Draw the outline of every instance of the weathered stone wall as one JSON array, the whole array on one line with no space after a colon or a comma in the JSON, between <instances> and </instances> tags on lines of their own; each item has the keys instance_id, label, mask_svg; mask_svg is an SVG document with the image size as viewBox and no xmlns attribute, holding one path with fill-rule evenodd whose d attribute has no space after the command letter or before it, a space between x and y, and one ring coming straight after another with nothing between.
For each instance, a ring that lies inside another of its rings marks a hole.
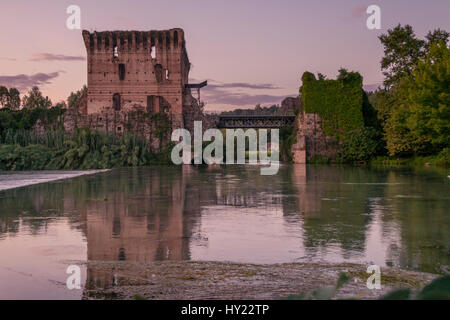
<instances>
[{"instance_id":1,"label":"weathered stone wall","mask_svg":"<svg viewBox=\"0 0 450 320\"><path fill-rule=\"evenodd\" d=\"M172 129L177 128L187 128L193 137L194 131L194 121L202 121L203 131L217 126L218 117L204 114L203 109L193 97L192 100L189 104L184 106L182 115L166 114L167 118L171 124L166 128L166 133L161 141L155 132L161 130L162 126L167 124L162 121L158 121L163 114L148 113L144 107L140 106L134 106L123 110L117 111L110 107L105 107L95 113L89 114L84 113L85 108L82 103L78 108L68 109L63 116L64 127L67 132L72 133L78 128L86 127L95 130L107 132L116 135L121 135L127 132L139 135L150 141L151 148L156 151L165 146L170 140Z\"/></svg>"},{"instance_id":2,"label":"weathered stone wall","mask_svg":"<svg viewBox=\"0 0 450 320\"><path fill-rule=\"evenodd\" d=\"M186 100L187 104L183 106L183 111L184 127L189 130L192 136L194 132L194 121L202 121L202 128L203 132L211 128L216 128L218 123L219 118L217 116L205 114L202 105L199 105L197 100L191 96Z\"/></svg>"},{"instance_id":3,"label":"weathered stone wall","mask_svg":"<svg viewBox=\"0 0 450 320\"><path fill-rule=\"evenodd\" d=\"M171 119L169 114L167 118L170 122L167 128L167 133L163 137L155 135L160 125L166 125L166 123L159 121L157 117L153 117L141 107L134 107L127 110L119 111L110 110L111 108L105 107L98 112L93 114L84 114L75 109L69 109L64 115L64 126L66 131L70 133L74 132L78 128L86 127L91 129L106 132L118 136L125 134L127 132L135 134L145 138L150 143L150 147L153 151L157 152L169 142L171 133Z\"/></svg>"},{"instance_id":4,"label":"weathered stone wall","mask_svg":"<svg viewBox=\"0 0 450 320\"><path fill-rule=\"evenodd\" d=\"M293 145L292 149L293 159L294 163L304 164L312 160L316 157L322 157L330 159L334 159L340 147L339 141L334 137L325 136L322 126L322 119L316 114L300 113L296 119L297 139L297 143Z\"/></svg>"},{"instance_id":5,"label":"weathered stone wall","mask_svg":"<svg viewBox=\"0 0 450 320\"><path fill-rule=\"evenodd\" d=\"M306 152L306 141L305 136L297 136L297 141L292 147L292 159L293 163L298 164L305 164L307 163Z\"/></svg>"}]
</instances>

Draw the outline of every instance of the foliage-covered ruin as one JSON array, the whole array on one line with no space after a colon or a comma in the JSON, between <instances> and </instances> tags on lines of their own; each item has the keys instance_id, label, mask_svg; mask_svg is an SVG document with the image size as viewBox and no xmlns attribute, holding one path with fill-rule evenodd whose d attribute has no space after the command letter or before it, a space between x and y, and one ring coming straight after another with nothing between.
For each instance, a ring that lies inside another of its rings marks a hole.
<instances>
[{"instance_id":1,"label":"foliage-covered ruin","mask_svg":"<svg viewBox=\"0 0 450 320\"><path fill-rule=\"evenodd\" d=\"M326 136L333 136L342 141L350 131L364 127L364 120L362 111L363 101L362 78L358 73L341 70L341 73L337 80L318 79L311 73L305 72L302 77L301 97L305 109L305 113L316 114L322 119L322 128Z\"/></svg>"}]
</instances>

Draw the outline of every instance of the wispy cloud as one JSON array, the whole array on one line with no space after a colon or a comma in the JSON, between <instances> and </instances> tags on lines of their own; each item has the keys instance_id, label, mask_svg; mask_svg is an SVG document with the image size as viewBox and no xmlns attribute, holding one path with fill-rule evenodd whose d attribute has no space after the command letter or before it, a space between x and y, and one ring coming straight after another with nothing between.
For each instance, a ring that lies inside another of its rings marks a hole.
<instances>
[{"instance_id":1,"label":"wispy cloud","mask_svg":"<svg viewBox=\"0 0 450 320\"><path fill-rule=\"evenodd\" d=\"M38 86L38 87L43 85L50 84L52 79L56 78L65 71L56 71L58 72L46 73L40 73L29 75L22 74L10 76L0 76L0 85L2 85L11 88L13 87L16 88L23 93L25 91L30 88L34 86Z\"/></svg>"},{"instance_id":2,"label":"wispy cloud","mask_svg":"<svg viewBox=\"0 0 450 320\"><path fill-rule=\"evenodd\" d=\"M234 83L223 83L212 80L209 80L209 85L202 90L202 95L209 106L214 105L224 105L244 107L249 106L253 106L257 104L272 104L279 103L287 96L284 95L261 93L261 90L266 91L270 91L283 89L273 84L259 84L238 82Z\"/></svg>"},{"instance_id":3,"label":"wispy cloud","mask_svg":"<svg viewBox=\"0 0 450 320\"><path fill-rule=\"evenodd\" d=\"M0 57L0 60L7 61L16 61L18 60L14 58L4 57Z\"/></svg>"},{"instance_id":4,"label":"wispy cloud","mask_svg":"<svg viewBox=\"0 0 450 320\"><path fill-rule=\"evenodd\" d=\"M45 53L37 53L33 55L33 57L29 60L32 61L85 61L86 59L85 57L81 56L73 56L57 54Z\"/></svg>"},{"instance_id":5,"label":"wispy cloud","mask_svg":"<svg viewBox=\"0 0 450 320\"><path fill-rule=\"evenodd\" d=\"M215 83L207 85L209 88L218 89L262 89L269 90L282 89L279 87L277 87L272 84L261 84L241 83L222 83L214 84Z\"/></svg>"},{"instance_id":6,"label":"wispy cloud","mask_svg":"<svg viewBox=\"0 0 450 320\"><path fill-rule=\"evenodd\" d=\"M243 107L251 105L262 104L271 104L280 103L287 95L276 95L258 94L254 95L241 93L232 93L212 91L208 91L206 94L206 99L209 104L218 104L236 106L241 106Z\"/></svg>"}]
</instances>

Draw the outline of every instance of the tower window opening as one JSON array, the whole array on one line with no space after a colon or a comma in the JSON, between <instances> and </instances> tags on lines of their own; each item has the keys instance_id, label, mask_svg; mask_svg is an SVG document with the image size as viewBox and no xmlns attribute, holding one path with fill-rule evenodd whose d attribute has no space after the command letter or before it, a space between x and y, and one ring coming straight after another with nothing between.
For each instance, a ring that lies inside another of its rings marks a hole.
<instances>
[{"instance_id":1,"label":"tower window opening","mask_svg":"<svg viewBox=\"0 0 450 320\"><path fill-rule=\"evenodd\" d=\"M120 94L117 93L113 95L113 109L116 111L120 111L121 107L121 98Z\"/></svg>"},{"instance_id":2,"label":"tower window opening","mask_svg":"<svg viewBox=\"0 0 450 320\"><path fill-rule=\"evenodd\" d=\"M156 59L156 47L153 45L152 45L150 50L150 54L152 59Z\"/></svg>"},{"instance_id":3,"label":"tower window opening","mask_svg":"<svg viewBox=\"0 0 450 320\"><path fill-rule=\"evenodd\" d=\"M119 79L121 80L125 80L125 73L126 75L125 68L125 64L120 64L118 65L119 67Z\"/></svg>"}]
</instances>

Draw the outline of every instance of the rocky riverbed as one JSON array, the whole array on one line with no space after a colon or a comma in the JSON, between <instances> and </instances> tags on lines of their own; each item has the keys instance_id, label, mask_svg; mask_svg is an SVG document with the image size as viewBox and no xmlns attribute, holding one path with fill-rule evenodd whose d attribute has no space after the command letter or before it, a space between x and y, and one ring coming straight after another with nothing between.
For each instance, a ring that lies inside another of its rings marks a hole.
<instances>
[{"instance_id":1,"label":"rocky riverbed","mask_svg":"<svg viewBox=\"0 0 450 320\"><path fill-rule=\"evenodd\" d=\"M248 299L252 300L263 299L285 299L292 294L309 293L318 288L333 287L336 283L341 273L345 273L351 278L338 292L333 298L354 299L376 299L393 289L402 287L413 288L418 288L422 287L434 279L435 275L392 268L381 268L381 290L369 290L366 285L367 279L370 275L366 272L367 266L355 264L297 263L266 265L242 264L216 262L182 261L178 262L157 262L149 264L142 264L123 262L87 262L88 272L88 284L84 291L84 299L143 299L156 300L179 299L185 300L198 299Z\"/></svg>"}]
</instances>

